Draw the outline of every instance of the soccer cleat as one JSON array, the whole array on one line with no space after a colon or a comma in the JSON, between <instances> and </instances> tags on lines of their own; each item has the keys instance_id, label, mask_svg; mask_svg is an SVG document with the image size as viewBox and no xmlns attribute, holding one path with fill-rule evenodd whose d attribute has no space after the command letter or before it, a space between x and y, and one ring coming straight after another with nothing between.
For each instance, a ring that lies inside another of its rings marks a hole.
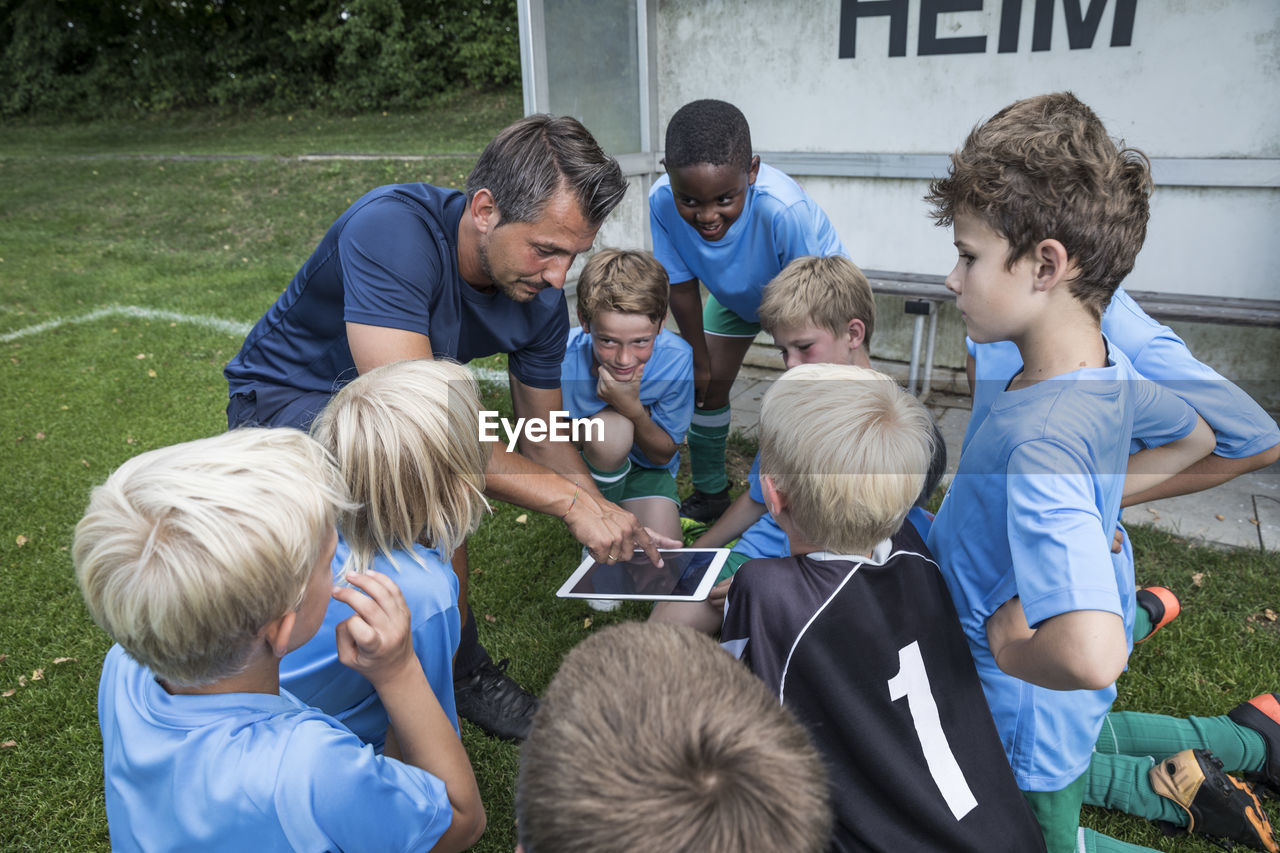
<instances>
[{"instance_id":1,"label":"soccer cleat","mask_svg":"<svg viewBox=\"0 0 1280 853\"><path fill-rule=\"evenodd\" d=\"M731 502L728 487L718 493L705 493L695 488L691 495L681 503L679 512L681 516L710 524L719 518L728 508Z\"/></svg>"},{"instance_id":2,"label":"soccer cleat","mask_svg":"<svg viewBox=\"0 0 1280 853\"><path fill-rule=\"evenodd\" d=\"M1272 796L1280 797L1280 693L1265 693L1239 705L1228 713L1228 717L1237 724L1256 731L1263 737L1266 747L1266 761L1261 771L1245 774L1246 779L1269 790Z\"/></svg>"},{"instance_id":3,"label":"soccer cleat","mask_svg":"<svg viewBox=\"0 0 1280 853\"><path fill-rule=\"evenodd\" d=\"M1139 588L1136 594L1137 604L1147 612L1151 620L1152 628L1145 636L1135 641L1135 645L1144 642L1161 629L1177 618L1180 613L1180 602L1177 596L1168 588L1157 586Z\"/></svg>"},{"instance_id":4,"label":"soccer cleat","mask_svg":"<svg viewBox=\"0 0 1280 853\"><path fill-rule=\"evenodd\" d=\"M518 742L523 741L528 734L538 707L538 698L525 690L505 673L509 660L504 658L496 664L487 659L473 674L454 680L456 708L459 715L473 723L490 736Z\"/></svg>"},{"instance_id":5,"label":"soccer cleat","mask_svg":"<svg viewBox=\"0 0 1280 853\"><path fill-rule=\"evenodd\" d=\"M683 542L686 547L690 547L701 536L709 529L709 524L686 517L681 517L679 520L681 528L681 535Z\"/></svg>"},{"instance_id":6,"label":"soccer cleat","mask_svg":"<svg viewBox=\"0 0 1280 853\"><path fill-rule=\"evenodd\" d=\"M1267 853L1280 853L1269 821L1258 799L1249 785L1234 778L1223 771L1221 761L1210 752L1200 749L1187 749L1157 763L1148 774L1155 793L1173 801L1188 814L1189 822L1187 831L1214 839L1227 839ZM1178 829L1160 821L1165 831L1176 833Z\"/></svg>"}]
</instances>

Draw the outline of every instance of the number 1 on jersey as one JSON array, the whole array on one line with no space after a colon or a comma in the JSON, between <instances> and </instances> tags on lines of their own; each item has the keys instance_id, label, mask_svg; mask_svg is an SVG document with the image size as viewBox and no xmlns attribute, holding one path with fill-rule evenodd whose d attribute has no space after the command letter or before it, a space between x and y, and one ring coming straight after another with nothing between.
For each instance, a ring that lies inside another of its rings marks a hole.
<instances>
[{"instance_id":1,"label":"number 1 on jersey","mask_svg":"<svg viewBox=\"0 0 1280 853\"><path fill-rule=\"evenodd\" d=\"M928 766L935 783L957 821L978 805L950 748L941 724L938 709L931 690L918 642L914 642L899 650L899 672L888 683L891 699L907 698L909 711Z\"/></svg>"}]
</instances>

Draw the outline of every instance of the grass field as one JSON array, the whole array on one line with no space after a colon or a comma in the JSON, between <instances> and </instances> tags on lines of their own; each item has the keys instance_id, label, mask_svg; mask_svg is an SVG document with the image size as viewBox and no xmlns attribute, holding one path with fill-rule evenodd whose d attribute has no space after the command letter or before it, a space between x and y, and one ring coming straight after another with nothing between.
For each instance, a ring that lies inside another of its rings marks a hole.
<instances>
[{"instance_id":1,"label":"grass field","mask_svg":"<svg viewBox=\"0 0 1280 853\"><path fill-rule=\"evenodd\" d=\"M107 848L95 703L97 676L108 639L91 624L76 591L68 554L71 532L92 486L123 460L145 450L223 430L226 387L220 372L251 324L274 300L332 220L355 198L378 184L415 180L459 187L482 143L520 112L519 97L508 95L459 99L427 114L332 118L320 116L181 116L130 124L8 124L0 129L0 589L0 850L90 850ZM1251 551L1225 552L1194 548L1157 531L1134 531L1140 582L1170 585L1183 596L1184 616L1137 652L1120 684L1120 707L1178 714L1215 714L1280 683L1280 558ZM555 520L499 505L472 542L472 603L483 639L495 658L511 657L510 673L533 690L544 688L567 649L599 626L646 615L638 604L604 615L551 595L577 559L578 546ZM481 784L490 824L479 851L510 851L514 845L512 795L518 749L483 737L464 723L464 738ZM1165 840L1151 826L1127 817L1091 812L1086 822L1125 839L1164 850L1211 850L1202 840ZM334 152L428 156L424 159L301 161L296 155ZM507 406L503 391L490 387L486 407Z\"/></svg>"}]
</instances>

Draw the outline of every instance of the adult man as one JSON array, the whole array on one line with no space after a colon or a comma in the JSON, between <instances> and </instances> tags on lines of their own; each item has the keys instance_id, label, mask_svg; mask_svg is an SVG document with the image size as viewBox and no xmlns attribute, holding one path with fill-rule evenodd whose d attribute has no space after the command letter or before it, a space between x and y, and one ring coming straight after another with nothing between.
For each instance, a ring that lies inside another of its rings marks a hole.
<instances>
[{"instance_id":1,"label":"adult man","mask_svg":"<svg viewBox=\"0 0 1280 853\"><path fill-rule=\"evenodd\" d=\"M463 193L418 183L380 187L363 196L336 221L284 293L256 325L225 371L230 387L228 426L259 424L306 428L339 385L379 365L406 358L445 357L463 362L499 352L508 353L509 381L516 417L545 418L561 407L560 370L569 325L562 285L576 255L590 248L598 229L627 188L617 162L603 152L585 128L573 118L534 115L508 126L483 150ZM521 455L494 450L486 471L486 494L559 517L596 558L611 563L639 545L658 557L647 534L633 516L601 498L573 445L521 438ZM458 712L491 734L521 740L531 724L537 701L495 666L479 643L466 601L466 546L453 555L459 579L463 630L454 670Z\"/></svg>"}]
</instances>

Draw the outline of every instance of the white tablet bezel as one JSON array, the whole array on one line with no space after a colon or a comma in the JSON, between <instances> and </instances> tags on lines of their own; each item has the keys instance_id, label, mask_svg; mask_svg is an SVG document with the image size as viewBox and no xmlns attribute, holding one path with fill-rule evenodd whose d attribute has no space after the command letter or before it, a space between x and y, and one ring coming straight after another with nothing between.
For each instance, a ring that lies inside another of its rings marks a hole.
<instances>
[{"instance_id":1,"label":"white tablet bezel","mask_svg":"<svg viewBox=\"0 0 1280 853\"><path fill-rule=\"evenodd\" d=\"M695 590L689 595L655 594L577 593L572 590L596 562L594 558L587 556L574 571L556 593L558 598L582 599L656 601L705 601L727 559L730 549L726 548L681 548L677 549L660 549L661 554L674 553L703 552L712 553L712 560ZM642 551L637 550L634 554L641 555Z\"/></svg>"}]
</instances>

